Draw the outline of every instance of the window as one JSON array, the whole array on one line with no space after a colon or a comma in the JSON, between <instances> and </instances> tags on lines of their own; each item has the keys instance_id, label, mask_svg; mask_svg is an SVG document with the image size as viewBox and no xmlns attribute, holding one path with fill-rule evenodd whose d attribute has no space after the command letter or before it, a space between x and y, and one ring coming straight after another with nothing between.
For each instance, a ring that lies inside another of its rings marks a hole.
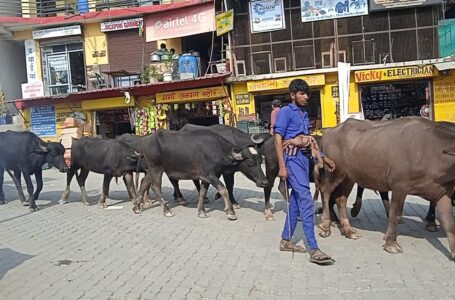
<instances>
[{"instance_id":1,"label":"window","mask_svg":"<svg viewBox=\"0 0 455 300\"><path fill-rule=\"evenodd\" d=\"M114 83L115 87L124 87L136 85L139 81L140 83L139 75L132 75L128 76L114 77Z\"/></svg>"}]
</instances>

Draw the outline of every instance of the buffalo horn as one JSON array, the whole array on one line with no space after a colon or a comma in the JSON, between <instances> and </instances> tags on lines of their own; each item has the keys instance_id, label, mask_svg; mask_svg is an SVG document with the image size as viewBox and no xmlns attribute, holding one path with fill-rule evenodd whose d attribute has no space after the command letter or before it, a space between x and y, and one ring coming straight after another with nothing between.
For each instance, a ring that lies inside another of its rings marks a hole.
<instances>
[{"instance_id":1,"label":"buffalo horn","mask_svg":"<svg viewBox=\"0 0 455 300\"><path fill-rule=\"evenodd\" d=\"M231 152L232 157L236 160L243 160L243 158L241 152L237 152L233 149Z\"/></svg>"},{"instance_id":2,"label":"buffalo horn","mask_svg":"<svg viewBox=\"0 0 455 300\"><path fill-rule=\"evenodd\" d=\"M262 138L260 135L261 134L252 134L251 137L251 141L255 144L260 144L264 142L263 136Z\"/></svg>"},{"instance_id":3,"label":"buffalo horn","mask_svg":"<svg viewBox=\"0 0 455 300\"><path fill-rule=\"evenodd\" d=\"M134 151L134 153L137 157L141 157L142 155L142 154L136 151Z\"/></svg>"}]
</instances>

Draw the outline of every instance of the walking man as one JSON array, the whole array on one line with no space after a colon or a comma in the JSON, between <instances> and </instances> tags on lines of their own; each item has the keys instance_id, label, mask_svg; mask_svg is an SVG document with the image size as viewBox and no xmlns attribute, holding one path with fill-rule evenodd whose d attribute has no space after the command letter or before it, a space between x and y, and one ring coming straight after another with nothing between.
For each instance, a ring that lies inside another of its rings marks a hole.
<instances>
[{"instance_id":1,"label":"walking man","mask_svg":"<svg viewBox=\"0 0 455 300\"><path fill-rule=\"evenodd\" d=\"M295 245L291 240L296 227L298 215L301 218L304 232L309 248L310 262L321 264L330 264L334 262L332 258L320 250L315 237L314 228L314 206L309 183L309 159L305 154L304 149L310 147L314 140L309 134L309 118L307 112L303 109L309 102L309 86L304 80L296 79L289 84L289 90L292 103L287 106L282 108L278 114L274 130L275 134L275 147L278 159L279 167L279 178L284 181L287 180L288 186L292 189L289 201L289 208L282 235L282 239L280 243L280 251L287 251L305 253L306 249L304 247ZM335 167L334 162L323 156L323 162L329 171L333 171Z\"/></svg>"}]
</instances>

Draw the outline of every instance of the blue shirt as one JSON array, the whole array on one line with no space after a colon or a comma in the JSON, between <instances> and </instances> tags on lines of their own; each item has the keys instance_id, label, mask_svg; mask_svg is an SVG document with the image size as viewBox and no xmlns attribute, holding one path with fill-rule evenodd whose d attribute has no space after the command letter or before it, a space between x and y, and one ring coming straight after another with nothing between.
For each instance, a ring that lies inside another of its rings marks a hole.
<instances>
[{"instance_id":1,"label":"blue shirt","mask_svg":"<svg viewBox=\"0 0 455 300\"><path fill-rule=\"evenodd\" d=\"M285 140L292 139L300 134L309 135L310 133L310 124L308 114L305 110L300 108L296 104L292 103L284 107L279 111L274 129L274 132L281 135Z\"/></svg>"}]
</instances>

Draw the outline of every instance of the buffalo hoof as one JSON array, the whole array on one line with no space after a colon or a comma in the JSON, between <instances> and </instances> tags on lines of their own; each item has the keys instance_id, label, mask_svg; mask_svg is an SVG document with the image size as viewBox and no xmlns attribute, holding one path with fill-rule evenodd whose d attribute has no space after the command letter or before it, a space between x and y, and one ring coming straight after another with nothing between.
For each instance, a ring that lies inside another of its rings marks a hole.
<instances>
[{"instance_id":1,"label":"buffalo hoof","mask_svg":"<svg viewBox=\"0 0 455 300\"><path fill-rule=\"evenodd\" d=\"M98 206L100 208L107 208L107 204L105 203L99 203Z\"/></svg>"},{"instance_id":2,"label":"buffalo hoof","mask_svg":"<svg viewBox=\"0 0 455 300\"><path fill-rule=\"evenodd\" d=\"M352 228L348 230L346 230L344 234L346 238L356 240L360 238L360 234L354 229Z\"/></svg>"},{"instance_id":3,"label":"buffalo hoof","mask_svg":"<svg viewBox=\"0 0 455 300\"><path fill-rule=\"evenodd\" d=\"M319 232L319 236L323 238L327 238L331 235L331 231L329 230L322 230Z\"/></svg>"},{"instance_id":4,"label":"buffalo hoof","mask_svg":"<svg viewBox=\"0 0 455 300\"><path fill-rule=\"evenodd\" d=\"M236 209L240 209L241 208L239 204L237 203L232 204L233 208Z\"/></svg>"},{"instance_id":5,"label":"buffalo hoof","mask_svg":"<svg viewBox=\"0 0 455 300\"><path fill-rule=\"evenodd\" d=\"M147 200L141 203L141 208L144 209L150 208L152 206L152 202L149 200L151 199Z\"/></svg>"},{"instance_id":6,"label":"buffalo hoof","mask_svg":"<svg viewBox=\"0 0 455 300\"><path fill-rule=\"evenodd\" d=\"M21 205L25 206L29 206L29 202L27 201L25 201L21 203L23 204Z\"/></svg>"},{"instance_id":7,"label":"buffalo hoof","mask_svg":"<svg viewBox=\"0 0 455 300\"><path fill-rule=\"evenodd\" d=\"M7 204L7 201L5 200L1 200L0 203L0 205Z\"/></svg>"},{"instance_id":8,"label":"buffalo hoof","mask_svg":"<svg viewBox=\"0 0 455 300\"><path fill-rule=\"evenodd\" d=\"M207 218L210 216L204 211L199 211L198 213L198 217L203 218Z\"/></svg>"},{"instance_id":9,"label":"buffalo hoof","mask_svg":"<svg viewBox=\"0 0 455 300\"><path fill-rule=\"evenodd\" d=\"M59 199L58 203L59 201L59 204L65 204L69 203L69 201L64 199Z\"/></svg>"},{"instance_id":10,"label":"buffalo hoof","mask_svg":"<svg viewBox=\"0 0 455 300\"><path fill-rule=\"evenodd\" d=\"M183 206L187 206L188 204L188 203L185 199L181 198L178 202L179 204Z\"/></svg>"},{"instance_id":11,"label":"buffalo hoof","mask_svg":"<svg viewBox=\"0 0 455 300\"><path fill-rule=\"evenodd\" d=\"M357 217L360 211L361 205L356 205L358 204L354 203L353 207L352 207L350 212L352 217Z\"/></svg>"},{"instance_id":12,"label":"buffalo hoof","mask_svg":"<svg viewBox=\"0 0 455 300\"><path fill-rule=\"evenodd\" d=\"M266 209L264 212L265 217L266 221L273 221L275 220L271 209L269 208L270 209Z\"/></svg>"},{"instance_id":13,"label":"buffalo hoof","mask_svg":"<svg viewBox=\"0 0 455 300\"><path fill-rule=\"evenodd\" d=\"M228 219L232 221L237 220L237 216L235 214L227 213L227 215Z\"/></svg>"},{"instance_id":14,"label":"buffalo hoof","mask_svg":"<svg viewBox=\"0 0 455 300\"><path fill-rule=\"evenodd\" d=\"M435 232L439 231L439 227L440 228L436 223L437 222L427 222L426 226L426 230L430 231L431 232Z\"/></svg>"},{"instance_id":15,"label":"buffalo hoof","mask_svg":"<svg viewBox=\"0 0 455 300\"><path fill-rule=\"evenodd\" d=\"M168 217L172 217L176 215L170 210L163 212L164 216Z\"/></svg>"},{"instance_id":16,"label":"buffalo hoof","mask_svg":"<svg viewBox=\"0 0 455 300\"><path fill-rule=\"evenodd\" d=\"M221 198L222 197L220 193L217 193L215 196L215 200Z\"/></svg>"},{"instance_id":17,"label":"buffalo hoof","mask_svg":"<svg viewBox=\"0 0 455 300\"><path fill-rule=\"evenodd\" d=\"M142 209L140 207L134 206L133 208L133 212L136 214L141 214L142 213Z\"/></svg>"},{"instance_id":18,"label":"buffalo hoof","mask_svg":"<svg viewBox=\"0 0 455 300\"><path fill-rule=\"evenodd\" d=\"M92 204L88 201L83 201L84 205L89 206Z\"/></svg>"},{"instance_id":19,"label":"buffalo hoof","mask_svg":"<svg viewBox=\"0 0 455 300\"><path fill-rule=\"evenodd\" d=\"M394 254L398 254L403 252L402 248L401 247L397 242L393 242L395 243L387 243L383 246L384 250L390 253Z\"/></svg>"},{"instance_id":20,"label":"buffalo hoof","mask_svg":"<svg viewBox=\"0 0 455 300\"><path fill-rule=\"evenodd\" d=\"M204 200L204 204L209 204L210 202L210 200L206 197Z\"/></svg>"},{"instance_id":21,"label":"buffalo hoof","mask_svg":"<svg viewBox=\"0 0 455 300\"><path fill-rule=\"evenodd\" d=\"M31 211L29 212L34 212L38 211L38 209L35 205L34 207L30 206L29 210Z\"/></svg>"}]
</instances>

